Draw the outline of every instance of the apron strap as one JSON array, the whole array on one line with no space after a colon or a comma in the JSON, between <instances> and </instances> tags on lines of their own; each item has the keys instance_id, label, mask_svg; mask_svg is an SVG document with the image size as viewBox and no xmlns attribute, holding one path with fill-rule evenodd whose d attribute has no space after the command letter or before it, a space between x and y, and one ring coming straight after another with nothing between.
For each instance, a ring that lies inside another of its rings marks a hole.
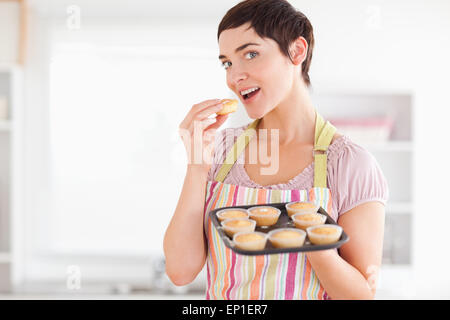
<instances>
[{"instance_id":1,"label":"apron strap","mask_svg":"<svg viewBox=\"0 0 450 320\"><path fill-rule=\"evenodd\" d=\"M223 182L234 164L237 160L239 156L244 150L256 131L255 130L260 120L261 119L257 119L251 123L246 129L237 139L231 150L227 154L225 160L215 178L216 181Z\"/></svg>"},{"instance_id":2,"label":"apron strap","mask_svg":"<svg viewBox=\"0 0 450 320\"><path fill-rule=\"evenodd\" d=\"M326 123L320 114L316 112L315 142L314 147L313 153L314 157L314 187L318 187L327 188L327 150L334 135L337 129L328 121Z\"/></svg>"},{"instance_id":3,"label":"apron strap","mask_svg":"<svg viewBox=\"0 0 450 320\"><path fill-rule=\"evenodd\" d=\"M326 152L336 130L336 129L329 121L325 122L321 115L316 112L315 140L313 153L314 155L314 187L327 187L327 156ZM220 168L215 178L216 181L223 182L239 156L244 150L255 133L255 129L261 119L256 119L250 124L244 132L240 135L230 151L227 154L224 162Z\"/></svg>"}]
</instances>

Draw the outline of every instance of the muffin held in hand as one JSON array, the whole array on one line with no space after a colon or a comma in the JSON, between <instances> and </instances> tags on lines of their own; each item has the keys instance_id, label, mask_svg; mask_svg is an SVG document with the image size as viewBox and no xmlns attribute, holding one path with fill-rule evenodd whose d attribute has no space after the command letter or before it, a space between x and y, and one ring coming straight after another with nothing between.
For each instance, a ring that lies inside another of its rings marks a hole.
<instances>
[{"instance_id":1,"label":"muffin held in hand","mask_svg":"<svg viewBox=\"0 0 450 320\"><path fill-rule=\"evenodd\" d=\"M231 113L237 111L238 101L234 99L223 99L222 102L224 105L222 109L218 112L216 113L219 115L223 115Z\"/></svg>"}]
</instances>

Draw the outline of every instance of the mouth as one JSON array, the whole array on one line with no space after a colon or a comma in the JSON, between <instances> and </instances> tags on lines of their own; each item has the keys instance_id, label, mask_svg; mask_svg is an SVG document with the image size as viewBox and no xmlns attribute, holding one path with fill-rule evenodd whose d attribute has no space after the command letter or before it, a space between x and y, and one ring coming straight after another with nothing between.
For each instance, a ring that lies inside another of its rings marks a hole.
<instances>
[{"instance_id":1,"label":"mouth","mask_svg":"<svg viewBox=\"0 0 450 320\"><path fill-rule=\"evenodd\" d=\"M243 97L244 101L248 101L255 96L260 92L260 88L258 86L257 89L250 92L245 92L244 95L241 91L241 96Z\"/></svg>"}]
</instances>

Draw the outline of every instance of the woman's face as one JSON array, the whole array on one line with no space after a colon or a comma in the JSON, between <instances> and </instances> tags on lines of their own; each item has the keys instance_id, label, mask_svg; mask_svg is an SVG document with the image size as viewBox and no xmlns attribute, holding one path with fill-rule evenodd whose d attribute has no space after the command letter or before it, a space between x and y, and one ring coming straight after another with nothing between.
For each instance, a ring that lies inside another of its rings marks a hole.
<instances>
[{"instance_id":1,"label":"woman's face","mask_svg":"<svg viewBox=\"0 0 450 320\"><path fill-rule=\"evenodd\" d=\"M277 44L274 40L267 38L263 39L258 36L253 28L246 30L250 25L247 23L237 28L224 30L219 37L220 59L226 70L227 85L240 99L244 105L250 118L255 119L261 118L285 100L289 94L292 88L294 79L295 67L292 63L289 58L282 54ZM256 87L260 89L247 98L242 95L242 91L248 89ZM249 45L244 48L242 47L250 42L255 45Z\"/></svg>"}]
</instances>

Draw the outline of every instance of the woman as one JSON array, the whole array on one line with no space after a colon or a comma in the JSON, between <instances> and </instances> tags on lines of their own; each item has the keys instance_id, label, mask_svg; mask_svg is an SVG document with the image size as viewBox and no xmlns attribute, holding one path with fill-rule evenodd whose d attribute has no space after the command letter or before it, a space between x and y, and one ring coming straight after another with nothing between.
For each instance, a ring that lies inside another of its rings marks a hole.
<instances>
[{"instance_id":1,"label":"woman","mask_svg":"<svg viewBox=\"0 0 450 320\"><path fill-rule=\"evenodd\" d=\"M191 283L207 262L207 299L374 299L377 273L381 263L384 226L384 209L388 196L387 183L376 161L371 154L344 135L340 134L316 112L308 92L310 81L308 73L314 44L313 30L309 20L284 0L246 0L230 9L219 24L218 39L221 60L226 71L227 85L240 99L253 122L243 127L219 131L214 144L213 137L228 116L217 116L212 124L208 118L222 108L219 100L207 100L193 106L180 126L180 130L188 134L190 139L184 139L188 154L195 152L193 146L186 141L195 139L194 130L202 137L202 147L209 151L214 164L190 162L177 207L165 234L164 245L167 274L176 286ZM227 206L296 201L318 202L348 234L351 240L338 249L310 252L252 256L239 255L226 247L207 217L209 210ZM267 164L259 156L255 164L249 151L264 147L274 153L269 156L277 161L276 169L264 174ZM255 132L245 150L232 154L238 138ZM278 130L278 141L266 138L261 129ZM250 88L258 88L255 92L248 94Z\"/></svg>"}]
</instances>

